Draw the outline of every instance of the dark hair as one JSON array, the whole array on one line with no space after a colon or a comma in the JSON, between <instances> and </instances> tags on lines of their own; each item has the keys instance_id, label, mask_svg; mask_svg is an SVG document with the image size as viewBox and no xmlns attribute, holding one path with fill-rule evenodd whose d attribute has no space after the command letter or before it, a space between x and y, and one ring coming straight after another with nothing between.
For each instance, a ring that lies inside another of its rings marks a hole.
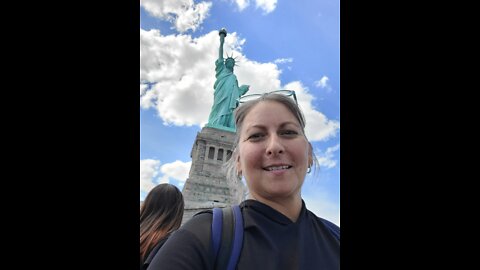
<instances>
[{"instance_id":1,"label":"dark hair","mask_svg":"<svg viewBox=\"0 0 480 270\"><path fill-rule=\"evenodd\" d=\"M241 104L240 106L236 108L235 113L236 135L234 143L233 148L234 149L230 158L225 164L227 172L227 180L234 183L239 179L238 173L236 167L236 160L238 157L238 145L241 131L243 126L243 122L246 116L258 103L267 101L276 102L281 104L285 106L294 116L298 121L302 129L302 131L306 139L305 131L304 129L306 124L304 116L301 110L298 105L294 102L292 98L284 95L272 93L266 93L256 99ZM312 167L317 168L318 166L318 161L313 151L310 141L309 144L312 155L313 162Z\"/></svg>"},{"instance_id":2,"label":"dark hair","mask_svg":"<svg viewBox=\"0 0 480 270\"><path fill-rule=\"evenodd\" d=\"M180 227L182 221L184 209L184 204L183 195L177 187L171 184L159 184L150 191L146 197L140 208L140 258L142 262L158 242Z\"/></svg>"}]
</instances>

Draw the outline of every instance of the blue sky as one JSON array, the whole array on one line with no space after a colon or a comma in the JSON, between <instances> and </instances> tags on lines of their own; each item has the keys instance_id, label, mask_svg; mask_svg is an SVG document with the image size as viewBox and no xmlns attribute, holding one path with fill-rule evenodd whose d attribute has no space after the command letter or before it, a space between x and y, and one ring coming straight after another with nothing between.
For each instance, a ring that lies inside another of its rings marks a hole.
<instances>
[{"instance_id":1,"label":"blue sky","mask_svg":"<svg viewBox=\"0 0 480 270\"><path fill-rule=\"evenodd\" d=\"M182 0L141 0L140 47L140 200L144 199L149 190L159 183L168 182L176 185L182 189L191 165L190 154L196 135L207 121L213 101L213 84L215 80L215 61L218 55L219 39L218 30L224 26L228 31L223 51L237 58L237 66L234 71L240 84L250 85L249 94L282 89L296 90L298 100L307 120L306 132L320 163L318 172L308 174L302 189L302 195L309 210L340 225L340 102L340 11L339 0L220 0L204 1Z\"/></svg>"}]
</instances>

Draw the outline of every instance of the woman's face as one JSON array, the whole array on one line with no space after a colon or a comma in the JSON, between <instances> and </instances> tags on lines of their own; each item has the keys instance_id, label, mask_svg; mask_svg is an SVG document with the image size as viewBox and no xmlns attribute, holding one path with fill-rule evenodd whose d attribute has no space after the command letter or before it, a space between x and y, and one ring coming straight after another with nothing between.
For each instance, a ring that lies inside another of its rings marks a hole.
<instances>
[{"instance_id":1,"label":"woman's face","mask_svg":"<svg viewBox=\"0 0 480 270\"><path fill-rule=\"evenodd\" d=\"M251 195L256 199L263 199L270 200L300 196L300 190L304 180L308 166L312 161L310 146L297 119L283 104L273 101L259 102L246 116L240 131L239 148L239 155L237 161L237 171L241 172L245 178Z\"/></svg>"}]
</instances>

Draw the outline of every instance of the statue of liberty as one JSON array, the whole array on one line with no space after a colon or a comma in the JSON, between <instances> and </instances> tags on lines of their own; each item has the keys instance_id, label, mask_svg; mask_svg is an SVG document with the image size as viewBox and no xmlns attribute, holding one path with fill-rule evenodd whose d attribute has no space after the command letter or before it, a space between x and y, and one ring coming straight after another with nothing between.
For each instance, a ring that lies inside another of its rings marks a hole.
<instances>
[{"instance_id":1,"label":"statue of liberty","mask_svg":"<svg viewBox=\"0 0 480 270\"><path fill-rule=\"evenodd\" d=\"M235 131L235 126L233 112L237 105L237 99L249 90L249 85L243 85L239 87L236 75L232 72L236 61L230 56L224 60L223 55L223 48L224 40L227 34L226 29L222 28L219 32L220 40L219 57L215 62L216 80L214 84L214 101L209 118L207 126L220 128L227 127L227 130Z\"/></svg>"}]
</instances>

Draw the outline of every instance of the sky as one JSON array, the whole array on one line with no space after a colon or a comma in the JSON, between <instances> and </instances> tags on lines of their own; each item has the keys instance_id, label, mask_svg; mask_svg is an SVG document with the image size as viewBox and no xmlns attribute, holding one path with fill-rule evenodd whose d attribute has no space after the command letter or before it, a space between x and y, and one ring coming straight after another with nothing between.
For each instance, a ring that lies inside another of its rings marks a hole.
<instances>
[{"instance_id":1,"label":"sky","mask_svg":"<svg viewBox=\"0 0 480 270\"><path fill-rule=\"evenodd\" d=\"M159 183L171 183L182 189L192 164L190 154L196 135L207 122L213 101L215 74L215 61L218 57L219 39L218 30L224 27L227 31L223 53L236 57L237 65L234 70L239 84L251 85L248 94L267 92L280 89L295 89L299 105L306 118L306 135L312 144L320 165L318 169L308 174L302 188L302 196L308 209L318 216L329 220L340 226L340 39L340 0L216 0L204 1L182 0L140 0L140 200L144 199L149 190Z\"/></svg>"}]
</instances>

